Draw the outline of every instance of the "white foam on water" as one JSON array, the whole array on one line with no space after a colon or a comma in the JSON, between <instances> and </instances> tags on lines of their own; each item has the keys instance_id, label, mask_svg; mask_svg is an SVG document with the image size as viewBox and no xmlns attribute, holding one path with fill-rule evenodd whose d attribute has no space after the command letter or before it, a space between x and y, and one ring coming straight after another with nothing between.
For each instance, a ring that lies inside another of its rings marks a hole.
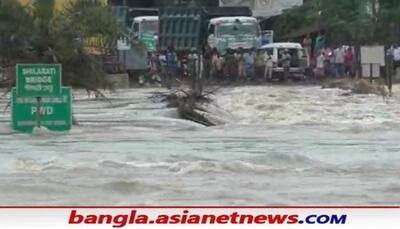
<instances>
[{"instance_id":1,"label":"white foam on water","mask_svg":"<svg viewBox=\"0 0 400 229\"><path fill-rule=\"evenodd\" d=\"M388 122L400 124L400 120L396 118L400 109L400 100L396 96L387 100L375 95L360 95L340 96L344 91L337 89L322 89L318 86L313 87L297 86L259 86L257 87L239 87L231 89L223 89L217 98L218 105L239 118L241 123L246 124L297 125L295 124L316 125L334 125L336 126L357 124L368 126L376 124L380 125Z\"/></svg>"},{"instance_id":2,"label":"white foam on water","mask_svg":"<svg viewBox=\"0 0 400 229\"><path fill-rule=\"evenodd\" d=\"M15 133L10 126L10 112L0 113L0 202L5 205L17 203L24 205L139 205L143 204L246 205L319 205L400 204L399 181L400 148L398 142L400 138L400 102L398 97L399 87L395 87L395 96L387 101L376 95L359 95L341 96L342 91L334 89L323 90L315 86L269 86L225 88L215 94L213 104L204 106L206 115L221 121L224 125L208 128L189 121L177 119L173 110L162 103L150 98L154 92L166 92L161 89L132 89L106 93L112 103L105 100L88 99L85 91L75 91L74 113L82 126L76 126L68 133L59 134L40 129L32 135ZM0 107L6 106L7 98L0 101Z\"/></svg>"}]
</instances>

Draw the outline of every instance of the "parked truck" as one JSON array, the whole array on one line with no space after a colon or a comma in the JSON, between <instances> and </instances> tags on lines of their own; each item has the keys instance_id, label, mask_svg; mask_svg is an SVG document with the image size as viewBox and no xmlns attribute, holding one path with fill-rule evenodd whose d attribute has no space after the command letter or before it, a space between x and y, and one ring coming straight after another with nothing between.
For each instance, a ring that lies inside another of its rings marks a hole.
<instances>
[{"instance_id":1,"label":"parked truck","mask_svg":"<svg viewBox=\"0 0 400 229\"><path fill-rule=\"evenodd\" d=\"M256 49L261 47L261 36L260 27L258 22L256 18L252 17L238 16L222 17L212 18L209 23L208 28L209 33L208 40L208 45L212 48L216 48L218 52L222 54L226 53L227 49L239 50L239 48L248 49Z\"/></svg>"},{"instance_id":2,"label":"parked truck","mask_svg":"<svg viewBox=\"0 0 400 229\"><path fill-rule=\"evenodd\" d=\"M188 65L195 68L190 70L194 83L194 87L199 90L204 73L209 71L204 68L204 63L209 60L204 58L209 50L216 48L222 55L226 52L228 48L235 50L241 49L258 49L261 45L261 36L259 24L255 18L251 17L252 13L250 9L246 7L221 7L211 8L197 7L186 8L175 7L173 8L164 8L160 9L159 16L160 23L159 30L159 48L161 51L173 47L181 59L192 59L188 61L197 63Z\"/></svg>"},{"instance_id":3,"label":"parked truck","mask_svg":"<svg viewBox=\"0 0 400 229\"><path fill-rule=\"evenodd\" d=\"M128 73L131 82L137 81L140 77L146 74L148 67L148 59L150 53L156 51L158 36L158 9L140 8L130 8L126 6L113 6L112 9L116 18L120 25L125 28L126 33L116 42L114 49L117 53L116 58L110 58L116 60L118 66L120 66L117 70Z\"/></svg>"},{"instance_id":4,"label":"parked truck","mask_svg":"<svg viewBox=\"0 0 400 229\"><path fill-rule=\"evenodd\" d=\"M159 20L158 16L140 16L133 18L132 23L132 25L130 31L134 42L143 44L148 52L152 52L156 51L157 42L158 38L158 34Z\"/></svg>"},{"instance_id":5,"label":"parked truck","mask_svg":"<svg viewBox=\"0 0 400 229\"><path fill-rule=\"evenodd\" d=\"M160 30L161 36L160 42L161 48L166 48L167 45L175 44L179 48L189 44L179 42L189 41L191 36L196 44L204 48L207 46L218 49L221 53L225 52L227 48L236 49L242 48L245 49L257 48L261 47L261 33L259 24L256 18L252 17L252 11L246 7L214 7L212 8L165 8L160 11ZM188 24L189 18L193 16L193 21ZM193 26L187 28L184 26ZM195 38L194 36L200 36Z\"/></svg>"}]
</instances>

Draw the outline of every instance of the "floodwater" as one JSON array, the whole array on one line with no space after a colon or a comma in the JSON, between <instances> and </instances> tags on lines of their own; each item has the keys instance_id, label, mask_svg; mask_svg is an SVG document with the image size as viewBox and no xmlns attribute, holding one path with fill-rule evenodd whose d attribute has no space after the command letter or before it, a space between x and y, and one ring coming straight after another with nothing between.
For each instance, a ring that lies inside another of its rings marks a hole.
<instances>
[{"instance_id":1,"label":"floodwater","mask_svg":"<svg viewBox=\"0 0 400 229\"><path fill-rule=\"evenodd\" d=\"M387 100L375 95L342 95L343 91L335 89L323 90L316 86L245 86L220 89L215 95L214 103L230 114L226 126L206 127L187 121L177 119L176 110L168 108L158 98L151 98L152 93L163 89L138 89L122 90L109 94L111 103L87 98L86 93L75 91L74 113L82 126L74 127L69 134L56 134L41 130L32 135L14 133L10 127L10 111L0 113L0 205L7 205L393 205L400 205L400 99L396 96ZM0 101L1 111L6 106L7 98Z\"/></svg>"}]
</instances>

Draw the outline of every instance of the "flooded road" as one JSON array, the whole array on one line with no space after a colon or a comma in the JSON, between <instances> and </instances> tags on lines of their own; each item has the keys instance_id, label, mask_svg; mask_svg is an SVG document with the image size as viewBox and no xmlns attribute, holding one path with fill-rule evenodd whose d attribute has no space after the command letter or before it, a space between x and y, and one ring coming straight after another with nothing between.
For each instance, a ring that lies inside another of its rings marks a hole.
<instances>
[{"instance_id":1,"label":"flooded road","mask_svg":"<svg viewBox=\"0 0 400 229\"><path fill-rule=\"evenodd\" d=\"M151 97L151 93L162 89L139 89L123 90L110 94L111 103L87 98L86 93L75 92L74 112L81 125L75 128L68 134L55 134L44 131L31 135L14 133L11 129L9 111L0 113L0 204L5 205L332 205L400 205L400 100L396 95L387 101L376 95L358 95L342 96L343 91L334 89L323 90L315 86L246 86L221 89L216 93L214 103L231 114L235 119L224 126L206 127L187 121L178 119L175 109L166 108L165 104ZM0 101L1 110L5 107L7 100Z\"/></svg>"}]
</instances>

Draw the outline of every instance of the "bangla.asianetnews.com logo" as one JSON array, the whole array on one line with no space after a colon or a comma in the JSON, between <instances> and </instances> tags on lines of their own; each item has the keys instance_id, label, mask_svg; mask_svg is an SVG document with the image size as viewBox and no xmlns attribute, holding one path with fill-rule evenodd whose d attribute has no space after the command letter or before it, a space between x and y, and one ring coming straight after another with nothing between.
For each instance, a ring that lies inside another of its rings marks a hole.
<instances>
[{"instance_id":1,"label":"bangla.asianetnews.com logo","mask_svg":"<svg viewBox=\"0 0 400 229\"><path fill-rule=\"evenodd\" d=\"M78 212L78 210L71 210L68 223L71 225L83 224L84 225L109 225L115 228L121 228L130 225L149 225L153 224L158 225L218 225L222 224L241 225L255 225L264 224L277 225L300 224L308 224L331 225L346 224L347 220L347 215L327 214L309 214L303 217L297 214L242 214L237 211L224 214L193 214L188 210L184 210L178 214L160 214L155 217L140 213L136 210L132 210L126 214L83 214Z\"/></svg>"}]
</instances>

